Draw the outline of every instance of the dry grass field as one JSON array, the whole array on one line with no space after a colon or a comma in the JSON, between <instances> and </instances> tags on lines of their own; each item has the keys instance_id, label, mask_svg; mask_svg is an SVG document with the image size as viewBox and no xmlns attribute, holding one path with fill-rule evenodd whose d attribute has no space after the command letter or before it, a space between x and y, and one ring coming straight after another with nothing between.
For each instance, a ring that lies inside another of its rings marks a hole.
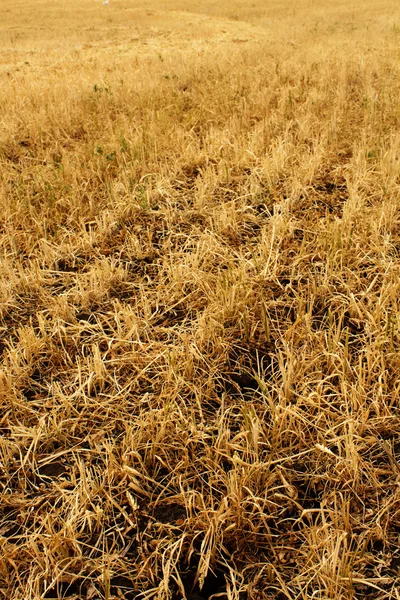
<instances>
[{"instance_id":1,"label":"dry grass field","mask_svg":"<svg viewBox=\"0 0 400 600\"><path fill-rule=\"evenodd\" d=\"M400 4L395 0L165 0L16 0L2 0L0 39L0 597L4 600L72 599L87 600L299 600L400 599Z\"/></svg>"}]
</instances>

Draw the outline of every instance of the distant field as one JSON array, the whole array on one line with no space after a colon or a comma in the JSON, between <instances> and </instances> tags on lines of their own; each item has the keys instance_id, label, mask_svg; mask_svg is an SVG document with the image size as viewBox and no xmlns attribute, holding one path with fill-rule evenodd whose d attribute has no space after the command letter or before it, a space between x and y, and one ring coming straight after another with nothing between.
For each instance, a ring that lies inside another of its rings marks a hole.
<instances>
[{"instance_id":1,"label":"distant field","mask_svg":"<svg viewBox=\"0 0 400 600\"><path fill-rule=\"evenodd\" d=\"M183 0L109 0L108 6L95 0L1 0L0 39L0 598L11 600L66 598L84 600L299 600L400 599L400 7L397 1Z\"/></svg>"}]
</instances>

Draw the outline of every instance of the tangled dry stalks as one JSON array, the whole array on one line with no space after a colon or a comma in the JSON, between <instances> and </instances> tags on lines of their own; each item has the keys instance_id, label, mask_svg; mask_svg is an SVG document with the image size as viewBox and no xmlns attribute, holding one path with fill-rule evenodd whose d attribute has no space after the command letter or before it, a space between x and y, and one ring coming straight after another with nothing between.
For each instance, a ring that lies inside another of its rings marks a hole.
<instances>
[{"instance_id":1,"label":"tangled dry stalks","mask_svg":"<svg viewBox=\"0 0 400 600\"><path fill-rule=\"evenodd\" d=\"M1 45L0 318L0 597L9 600L48 598L172 600L395 599L400 597L400 444L399 440L400 348L400 78L400 12L396 2L325 3L321 2L242 3L150 2L111 0L108 6L94 2L47 3L24 0L19 7L6 0Z\"/></svg>"}]
</instances>

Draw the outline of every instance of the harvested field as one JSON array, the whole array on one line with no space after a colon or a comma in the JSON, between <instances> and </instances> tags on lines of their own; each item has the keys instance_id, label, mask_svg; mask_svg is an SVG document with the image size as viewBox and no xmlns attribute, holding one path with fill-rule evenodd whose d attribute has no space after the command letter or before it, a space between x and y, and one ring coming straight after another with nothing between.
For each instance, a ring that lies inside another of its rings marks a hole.
<instances>
[{"instance_id":1,"label":"harvested field","mask_svg":"<svg viewBox=\"0 0 400 600\"><path fill-rule=\"evenodd\" d=\"M2 0L0 44L0 597L5 600L73 599L80 600L400 600L400 5L393 0L315 1L111 0L106 4L93 0Z\"/></svg>"}]
</instances>

